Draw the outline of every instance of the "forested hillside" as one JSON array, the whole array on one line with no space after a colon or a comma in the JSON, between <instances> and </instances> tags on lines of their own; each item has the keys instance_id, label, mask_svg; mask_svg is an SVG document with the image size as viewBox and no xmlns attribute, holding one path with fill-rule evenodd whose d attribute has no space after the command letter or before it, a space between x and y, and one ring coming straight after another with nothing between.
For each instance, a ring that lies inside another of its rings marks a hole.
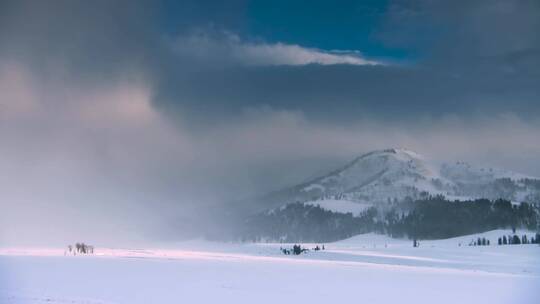
<instances>
[{"instance_id":1,"label":"forested hillside","mask_svg":"<svg viewBox=\"0 0 540 304\"><path fill-rule=\"evenodd\" d=\"M465 201L450 201L441 196L435 196L420 200L408 200L376 208L371 207L355 217L352 213L339 213L323 209L316 205L310 205L297 202L250 217L246 222L240 238L245 241L319 242L328 242L347 238L360 233L373 232L385 233L393 237L404 237L420 239L440 239L481 232L501 228L524 228L532 230L539 230L540 214L538 206L526 203L516 205L506 200L495 200L481 199Z\"/></svg>"}]
</instances>

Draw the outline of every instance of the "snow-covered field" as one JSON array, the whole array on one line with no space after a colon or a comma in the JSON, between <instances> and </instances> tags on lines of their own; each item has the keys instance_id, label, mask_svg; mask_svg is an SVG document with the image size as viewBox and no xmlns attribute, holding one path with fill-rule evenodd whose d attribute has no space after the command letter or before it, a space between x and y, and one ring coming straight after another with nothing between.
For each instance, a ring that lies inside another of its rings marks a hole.
<instances>
[{"instance_id":1,"label":"snow-covered field","mask_svg":"<svg viewBox=\"0 0 540 304\"><path fill-rule=\"evenodd\" d=\"M300 301L308 303L337 303L341 302L390 303L540 303L540 245L497 246L497 237L512 232L499 230L477 235L437 241L421 241L420 248L412 248L410 241L392 239L385 236L370 234L357 236L350 239L325 245L326 251L312 251L302 256L284 256L278 249L285 244L227 244L196 241L145 249L121 249L97 248L93 256L64 256L64 249L0 248L0 303L248 303L283 303ZM492 246L469 247L468 243L479 236L490 239ZM303 244L309 248L315 244Z\"/></svg>"}]
</instances>

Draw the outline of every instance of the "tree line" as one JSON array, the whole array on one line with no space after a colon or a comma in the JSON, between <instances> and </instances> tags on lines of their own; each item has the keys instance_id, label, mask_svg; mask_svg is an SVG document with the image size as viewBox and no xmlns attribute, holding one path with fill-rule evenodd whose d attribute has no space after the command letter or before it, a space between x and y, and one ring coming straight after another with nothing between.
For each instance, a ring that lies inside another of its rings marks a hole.
<instances>
[{"instance_id":1,"label":"tree line","mask_svg":"<svg viewBox=\"0 0 540 304\"><path fill-rule=\"evenodd\" d=\"M525 228L531 230L538 229L539 219L539 212L535 206L525 203L514 205L509 201L500 199L493 201L486 199L480 199L464 201L450 201L441 196L432 196L425 199L407 202L410 211L398 213L394 208L384 214L385 224L385 232L394 237L404 237L424 239L441 239L482 232L502 228Z\"/></svg>"},{"instance_id":2,"label":"tree line","mask_svg":"<svg viewBox=\"0 0 540 304\"><path fill-rule=\"evenodd\" d=\"M267 241L290 242L329 242L347 238L352 236L358 234L374 231L376 223L373 219L376 217L377 211L375 208L368 209L358 216L355 216L351 213L337 213L324 209L317 205L310 205L297 202L289 204L284 207L250 217L246 222L245 228L241 237L243 241L247 241L262 242Z\"/></svg>"},{"instance_id":3,"label":"tree line","mask_svg":"<svg viewBox=\"0 0 540 304\"><path fill-rule=\"evenodd\" d=\"M502 235L504 236L498 238L498 245L509 245L530 244L540 244L540 233L535 233L537 234L529 239L526 235L522 235L521 239L518 235L508 235L510 236Z\"/></svg>"},{"instance_id":4,"label":"tree line","mask_svg":"<svg viewBox=\"0 0 540 304\"><path fill-rule=\"evenodd\" d=\"M411 239L441 239L477 233L503 228L525 228L531 230L539 230L539 214L538 206L525 203L516 205L507 200L496 200L480 199L464 201L451 201L441 196L429 196L419 200L407 200L398 204L392 204L378 209L373 207L356 216L350 213L338 213L323 209L316 205L305 204L298 202L287 205L281 208L258 214L247 219L240 237L242 241L250 241L261 242L267 241L288 242L329 242L344 239L358 234L370 232L384 233L394 237L407 237Z\"/></svg>"}]
</instances>

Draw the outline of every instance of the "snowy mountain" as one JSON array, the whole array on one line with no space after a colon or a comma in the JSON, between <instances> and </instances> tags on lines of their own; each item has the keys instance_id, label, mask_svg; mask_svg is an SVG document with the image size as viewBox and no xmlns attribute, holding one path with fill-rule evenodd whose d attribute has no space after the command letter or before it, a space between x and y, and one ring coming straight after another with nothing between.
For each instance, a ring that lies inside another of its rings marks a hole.
<instances>
[{"instance_id":1,"label":"snowy mountain","mask_svg":"<svg viewBox=\"0 0 540 304\"><path fill-rule=\"evenodd\" d=\"M325 209L344 213L344 208L349 207L353 213L359 209L350 204L357 203L364 205L374 205L392 201L399 201L408 197L414 199L425 197L429 195L442 195L451 200L463 200L479 198L497 199L501 198L516 202L523 202L536 203L540 202L540 179L500 169L476 167L464 162L451 163L437 163L411 150L395 148L375 151L362 155L343 167L322 177L316 178L306 183L273 193L263 198L264 204L267 208L272 208L297 201L320 206Z\"/></svg>"}]
</instances>

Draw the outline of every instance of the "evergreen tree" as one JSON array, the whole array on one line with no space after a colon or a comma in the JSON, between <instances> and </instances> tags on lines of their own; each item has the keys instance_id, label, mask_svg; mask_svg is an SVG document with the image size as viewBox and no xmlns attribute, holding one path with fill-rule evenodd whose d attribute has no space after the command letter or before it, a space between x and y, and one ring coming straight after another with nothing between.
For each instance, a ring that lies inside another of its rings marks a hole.
<instances>
[{"instance_id":1,"label":"evergreen tree","mask_svg":"<svg viewBox=\"0 0 540 304\"><path fill-rule=\"evenodd\" d=\"M539 229L539 208L528 204L523 204L513 207L511 202L506 200L491 201L486 199L481 199L466 201L450 201L442 196L426 196L419 200L406 200L399 204L394 204L386 210L371 208L359 215L347 214L334 212L300 202L288 204L283 207L252 216L244 221L245 225L239 232L243 234L237 237L247 240L262 240L288 242L311 242L316 243L340 240L358 234L369 232L385 233L393 237L407 237L411 239L439 239L484 232L495 229L509 227L516 228ZM506 235L506 243L501 238L501 244L511 244L514 238ZM475 239L477 245L487 245L487 241ZM535 243L539 241L540 237L535 237ZM339 199L343 194L336 194ZM413 246L419 246L413 242Z\"/></svg>"}]
</instances>

